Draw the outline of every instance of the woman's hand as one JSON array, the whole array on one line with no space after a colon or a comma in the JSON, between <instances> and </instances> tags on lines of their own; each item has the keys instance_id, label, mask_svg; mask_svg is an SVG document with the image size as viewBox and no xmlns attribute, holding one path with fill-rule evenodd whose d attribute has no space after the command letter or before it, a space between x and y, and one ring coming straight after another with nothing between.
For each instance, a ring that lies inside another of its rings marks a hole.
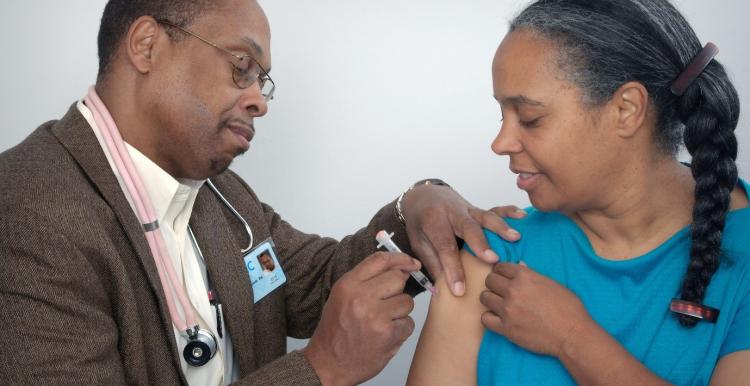
<instances>
[{"instance_id":1,"label":"woman's hand","mask_svg":"<svg viewBox=\"0 0 750 386\"><path fill-rule=\"evenodd\" d=\"M480 296L480 302L490 310L482 314L482 323L489 329L504 336L516 344L526 349L537 353L559 357L567 346L583 336L588 325L593 322L582 303L576 295L556 282L534 271L521 262L520 264L504 263L495 264L485 283L489 291L484 291Z\"/></svg>"}]
</instances>

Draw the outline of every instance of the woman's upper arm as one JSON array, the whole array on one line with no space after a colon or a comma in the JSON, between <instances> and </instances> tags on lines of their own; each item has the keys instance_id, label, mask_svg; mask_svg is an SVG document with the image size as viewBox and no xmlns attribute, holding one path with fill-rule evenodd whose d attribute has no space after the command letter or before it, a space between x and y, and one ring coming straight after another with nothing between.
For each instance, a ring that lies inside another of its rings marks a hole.
<instances>
[{"instance_id":1,"label":"woman's upper arm","mask_svg":"<svg viewBox=\"0 0 750 386\"><path fill-rule=\"evenodd\" d=\"M489 264L482 262L467 252L462 250L461 257L466 276L466 294L461 297L454 297L447 287L444 276L437 278L438 295L432 297L427 318L421 333L412 363L407 383L408 386L431 385L476 385L476 366L479 348L484 331L481 321L481 315L487 309L479 302L479 295L485 288L485 279L491 268Z\"/></svg>"},{"instance_id":2,"label":"woman's upper arm","mask_svg":"<svg viewBox=\"0 0 750 386\"><path fill-rule=\"evenodd\" d=\"M710 385L714 386L735 385L750 385L750 354L750 350L742 350L726 355L720 359L714 370Z\"/></svg>"}]
</instances>

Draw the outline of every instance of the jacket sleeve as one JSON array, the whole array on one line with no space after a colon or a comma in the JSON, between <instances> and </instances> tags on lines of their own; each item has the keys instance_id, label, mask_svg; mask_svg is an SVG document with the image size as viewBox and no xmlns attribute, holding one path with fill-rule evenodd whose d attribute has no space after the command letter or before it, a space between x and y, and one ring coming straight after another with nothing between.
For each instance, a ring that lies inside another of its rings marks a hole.
<instances>
[{"instance_id":1,"label":"jacket sleeve","mask_svg":"<svg viewBox=\"0 0 750 386\"><path fill-rule=\"evenodd\" d=\"M293 351L265 365L254 372L249 376L242 379L235 383L235 385L252 386L276 386L285 385L308 386L320 386L321 383L316 373L304 356L301 351Z\"/></svg>"},{"instance_id":2,"label":"jacket sleeve","mask_svg":"<svg viewBox=\"0 0 750 386\"><path fill-rule=\"evenodd\" d=\"M114 385L126 383L122 361L118 351L118 327L111 316L114 305L110 304L103 284L82 252L67 239L51 219L42 217L27 210L14 210L14 215L0 216L0 324L3 328L3 341L0 347L0 371L0 384L103 384ZM40 224L45 224L45 231L30 231Z\"/></svg>"},{"instance_id":3,"label":"jacket sleeve","mask_svg":"<svg viewBox=\"0 0 750 386\"><path fill-rule=\"evenodd\" d=\"M301 232L282 219L271 206L260 202L255 194L236 174L235 179L246 189L261 207L265 223L274 239L287 276L286 303L286 318L289 337L308 338L312 335L321 315L323 307L336 280L355 266L366 257L377 251L375 237L376 233L382 229L395 233L394 240L406 254L412 255L405 229L394 216L395 201L388 204L379 210L366 226L339 241L331 238ZM411 277L406 286L405 291L413 296L421 292L421 288Z\"/></svg>"}]
</instances>

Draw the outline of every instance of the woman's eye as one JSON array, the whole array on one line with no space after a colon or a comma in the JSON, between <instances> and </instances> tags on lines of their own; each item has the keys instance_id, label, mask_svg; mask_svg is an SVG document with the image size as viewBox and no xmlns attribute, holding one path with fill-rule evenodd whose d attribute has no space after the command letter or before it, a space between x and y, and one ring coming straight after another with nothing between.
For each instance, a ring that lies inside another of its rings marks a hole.
<instances>
[{"instance_id":1,"label":"woman's eye","mask_svg":"<svg viewBox=\"0 0 750 386\"><path fill-rule=\"evenodd\" d=\"M523 126L527 128L532 128L538 126L539 122L541 119L541 117L535 119L526 121L522 120L519 120L519 123Z\"/></svg>"}]
</instances>

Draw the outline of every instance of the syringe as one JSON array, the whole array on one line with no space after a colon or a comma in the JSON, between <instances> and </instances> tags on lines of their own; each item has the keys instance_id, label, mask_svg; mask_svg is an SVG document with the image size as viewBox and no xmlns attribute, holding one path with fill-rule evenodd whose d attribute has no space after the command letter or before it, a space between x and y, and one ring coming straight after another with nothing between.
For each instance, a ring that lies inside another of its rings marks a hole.
<instances>
[{"instance_id":1,"label":"syringe","mask_svg":"<svg viewBox=\"0 0 750 386\"><path fill-rule=\"evenodd\" d=\"M391 238L393 235L393 233L388 234L385 230L382 230L377 233L375 238L378 242L377 248L384 247L390 252L397 253L402 253L399 247L395 244ZM434 286L430 281L421 271L417 270L418 271L411 271L410 274L421 286L432 293L433 295L436 294L436 290Z\"/></svg>"}]
</instances>

